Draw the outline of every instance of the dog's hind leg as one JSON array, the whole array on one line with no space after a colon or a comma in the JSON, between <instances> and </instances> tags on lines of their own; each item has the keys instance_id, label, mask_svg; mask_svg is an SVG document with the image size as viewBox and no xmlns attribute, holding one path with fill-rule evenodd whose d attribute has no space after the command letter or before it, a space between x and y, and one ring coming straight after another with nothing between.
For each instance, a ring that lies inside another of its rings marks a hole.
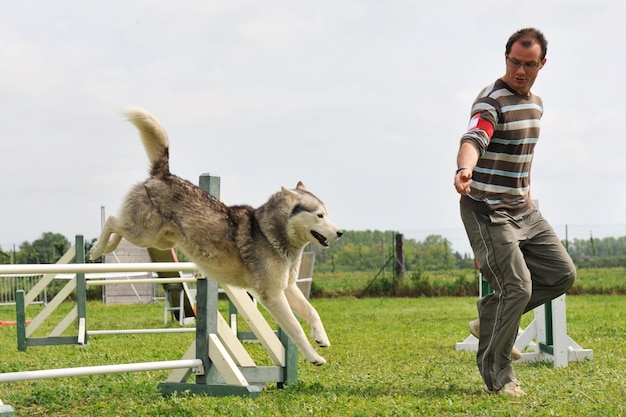
<instances>
[{"instance_id":1,"label":"dog's hind leg","mask_svg":"<svg viewBox=\"0 0 626 417\"><path fill-rule=\"evenodd\" d=\"M104 253L110 253L114 251L118 246L121 240L122 240L122 236L120 235L121 234L113 233L109 239L109 240L104 250Z\"/></svg>"},{"instance_id":2,"label":"dog's hind leg","mask_svg":"<svg viewBox=\"0 0 626 417\"><path fill-rule=\"evenodd\" d=\"M307 360L317 366L325 364L326 360L318 354L309 342L299 322L293 313L290 307L284 292L282 291L271 295L263 294L259 294L259 299L264 306L276 320L278 324L292 339Z\"/></svg>"},{"instance_id":3,"label":"dog's hind leg","mask_svg":"<svg viewBox=\"0 0 626 417\"><path fill-rule=\"evenodd\" d=\"M94 260L106 253L109 253L115 250L123 237L119 234L114 232L117 219L111 215L105 223L101 233L97 241L91 249L90 252L90 259Z\"/></svg>"},{"instance_id":4,"label":"dog's hind leg","mask_svg":"<svg viewBox=\"0 0 626 417\"><path fill-rule=\"evenodd\" d=\"M319 314L316 310L305 297L295 283L289 285L285 292L287 299L292 310L304 319L308 323L311 328L311 335L320 347L329 347L330 343Z\"/></svg>"}]
</instances>

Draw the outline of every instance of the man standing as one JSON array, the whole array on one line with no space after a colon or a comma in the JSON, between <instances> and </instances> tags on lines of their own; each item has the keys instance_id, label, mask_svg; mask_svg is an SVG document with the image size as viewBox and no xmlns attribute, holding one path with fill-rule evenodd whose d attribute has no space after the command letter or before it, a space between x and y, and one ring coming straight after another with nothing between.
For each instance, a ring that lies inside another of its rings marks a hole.
<instances>
[{"instance_id":1,"label":"man standing","mask_svg":"<svg viewBox=\"0 0 626 417\"><path fill-rule=\"evenodd\" d=\"M479 320L470 323L470 330L479 336L477 363L487 393L520 396L525 394L515 376L511 363L511 354L523 314L565 293L574 283L576 272L572 261L553 229L534 206L530 191L530 172L534 148L538 139L543 106L542 100L530 91L539 72L546 63L547 41L541 32L533 28L518 30L509 39L505 48L506 74L481 91L472 106L469 128L460 141L454 185L461 197L460 202L461 217L481 273L495 291L477 301Z\"/></svg>"}]
</instances>

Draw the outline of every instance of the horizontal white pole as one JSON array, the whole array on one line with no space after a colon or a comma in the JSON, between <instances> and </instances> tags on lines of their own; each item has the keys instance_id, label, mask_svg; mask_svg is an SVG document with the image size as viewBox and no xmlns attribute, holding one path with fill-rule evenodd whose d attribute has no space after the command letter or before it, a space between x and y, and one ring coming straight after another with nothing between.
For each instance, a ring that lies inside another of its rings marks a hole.
<instances>
[{"instance_id":1,"label":"horizontal white pole","mask_svg":"<svg viewBox=\"0 0 626 417\"><path fill-rule=\"evenodd\" d=\"M116 279L94 280L86 280L87 285L91 285L95 286L100 285L109 285L132 284L155 284L176 283L195 282L197 278L177 278L174 277L170 278L158 278L136 279Z\"/></svg>"},{"instance_id":2,"label":"horizontal white pole","mask_svg":"<svg viewBox=\"0 0 626 417\"><path fill-rule=\"evenodd\" d=\"M26 264L0 265L0 274L42 274L65 273L98 272L157 272L194 271L199 269L194 262L155 262L153 263L98 263L76 264Z\"/></svg>"},{"instance_id":3,"label":"horizontal white pole","mask_svg":"<svg viewBox=\"0 0 626 417\"><path fill-rule=\"evenodd\" d=\"M141 334L164 333L181 333L194 332L197 330L194 328L189 327L185 328L173 328L151 329L131 329L109 330L88 330L87 333L89 336L102 335L133 334Z\"/></svg>"},{"instance_id":4,"label":"horizontal white pole","mask_svg":"<svg viewBox=\"0 0 626 417\"><path fill-rule=\"evenodd\" d=\"M7 382L46 379L66 377L72 377L94 375L118 373L131 372L138 372L171 369L194 368L203 366L203 362L199 359L188 359L184 360L179 360L122 364L97 366L79 367L17 372L5 373L0 373L0 382Z\"/></svg>"},{"instance_id":5,"label":"horizontal white pole","mask_svg":"<svg viewBox=\"0 0 626 417\"><path fill-rule=\"evenodd\" d=\"M143 271L139 272L124 272L90 273L85 273L85 277L87 280L92 279L102 279L125 278L143 276L148 275L147 271ZM77 275L74 273L67 273L63 274L55 274L55 279L64 279L68 280L73 278ZM149 274L152 275L153 273Z\"/></svg>"}]
</instances>

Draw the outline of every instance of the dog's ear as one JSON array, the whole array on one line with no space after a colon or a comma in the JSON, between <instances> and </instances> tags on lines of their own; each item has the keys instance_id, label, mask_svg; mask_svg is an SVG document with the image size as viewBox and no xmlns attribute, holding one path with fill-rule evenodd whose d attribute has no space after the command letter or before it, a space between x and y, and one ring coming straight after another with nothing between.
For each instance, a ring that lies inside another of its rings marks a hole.
<instances>
[{"instance_id":1,"label":"dog's ear","mask_svg":"<svg viewBox=\"0 0 626 417\"><path fill-rule=\"evenodd\" d=\"M281 192L284 198L289 199L295 199L299 198L299 194L293 190L288 189L284 187L281 187Z\"/></svg>"},{"instance_id":2,"label":"dog's ear","mask_svg":"<svg viewBox=\"0 0 626 417\"><path fill-rule=\"evenodd\" d=\"M303 183L301 182L303 181L299 181L297 184L296 189L304 191L306 191L306 189Z\"/></svg>"}]
</instances>

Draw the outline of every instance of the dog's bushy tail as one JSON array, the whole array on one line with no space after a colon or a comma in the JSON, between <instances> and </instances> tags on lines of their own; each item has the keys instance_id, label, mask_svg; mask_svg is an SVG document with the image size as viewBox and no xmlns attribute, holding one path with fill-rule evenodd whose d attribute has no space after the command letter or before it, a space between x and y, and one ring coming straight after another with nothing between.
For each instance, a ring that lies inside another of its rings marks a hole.
<instances>
[{"instance_id":1,"label":"dog's bushy tail","mask_svg":"<svg viewBox=\"0 0 626 417\"><path fill-rule=\"evenodd\" d=\"M141 108L133 107L127 109L125 113L128 118L138 129L145 149L150 162L150 177L158 177L169 172L169 144L167 134L155 116Z\"/></svg>"}]
</instances>

